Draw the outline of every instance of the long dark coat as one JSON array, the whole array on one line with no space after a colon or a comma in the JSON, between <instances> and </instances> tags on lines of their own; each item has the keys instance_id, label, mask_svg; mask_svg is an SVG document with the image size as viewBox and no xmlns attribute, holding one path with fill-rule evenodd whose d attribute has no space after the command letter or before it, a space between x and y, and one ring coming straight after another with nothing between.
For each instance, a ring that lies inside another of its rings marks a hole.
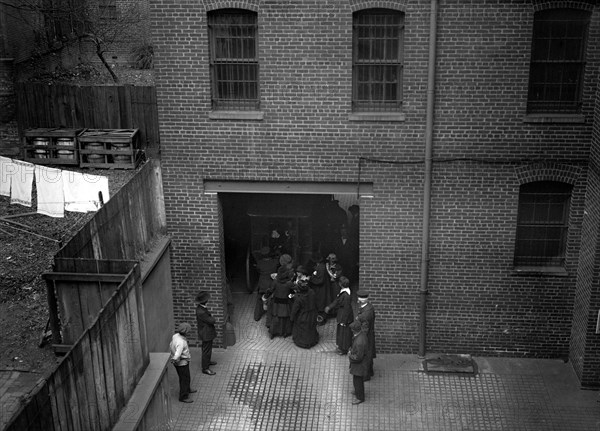
<instances>
[{"instance_id":1,"label":"long dark coat","mask_svg":"<svg viewBox=\"0 0 600 431\"><path fill-rule=\"evenodd\" d=\"M293 324L292 335L294 343L300 347L309 348L317 344L319 339L319 335L317 329L317 312L315 292L311 289L306 290L308 291L298 293L294 298L291 313L291 320Z\"/></svg>"},{"instance_id":2,"label":"long dark coat","mask_svg":"<svg viewBox=\"0 0 600 431\"><path fill-rule=\"evenodd\" d=\"M254 318L256 321L260 320L262 316L265 312L263 306L262 296L268 291L272 283L271 274L277 272L278 260L273 258L267 258L265 259L260 259L257 263L256 267L259 274L256 290L256 296L254 314Z\"/></svg>"},{"instance_id":3,"label":"long dark coat","mask_svg":"<svg viewBox=\"0 0 600 431\"><path fill-rule=\"evenodd\" d=\"M200 305L198 305L196 309L196 316L198 331L198 336L201 341L210 341L216 338L216 331L215 326L216 320L211 314L208 309Z\"/></svg>"},{"instance_id":4,"label":"long dark coat","mask_svg":"<svg viewBox=\"0 0 600 431\"><path fill-rule=\"evenodd\" d=\"M337 310L336 319L338 324L336 330L336 343L339 349L343 352L347 352L351 345L352 339L352 333L349 327L350 323L353 323L354 317L352 307L351 297L348 292L343 290L338 295L334 301L327 306L331 310Z\"/></svg>"},{"instance_id":5,"label":"long dark coat","mask_svg":"<svg viewBox=\"0 0 600 431\"><path fill-rule=\"evenodd\" d=\"M329 277L326 270L325 263L321 262L316 265L314 274L310 277L309 286L313 289L315 293L317 310L322 313L324 309L333 299L330 288Z\"/></svg>"},{"instance_id":6,"label":"long dark coat","mask_svg":"<svg viewBox=\"0 0 600 431\"><path fill-rule=\"evenodd\" d=\"M356 376L369 377L368 355L367 353L368 345L367 335L362 331L353 338L351 347L348 356L350 363L350 373Z\"/></svg>"},{"instance_id":7,"label":"long dark coat","mask_svg":"<svg viewBox=\"0 0 600 431\"><path fill-rule=\"evenodd\" d=\"M373 305L369 301L363 308L357 307L357 314L356 318L360 321L367 321L369 325L369 328L367 336L369 344L369 351L371 358L376 358L375 332L374 324L375 320L375 310Z\"/></svg>"},{"instance_id":8,"label":"long dark coat","mask_svg":"<svg viewBox=\"0 0 600 431\"><path fill-rule=\"evenodd\" d=\"M276 336L280 335L285 337L291 334L292 327L290 318L291 314L291 300L289 296L292 291L294 285L292 281L292 271L283 276L278 273L277 278L273 281L268 293L272 296L270 308L271 317L269 331L272 336Z\"/></svg>"}]
</instances>

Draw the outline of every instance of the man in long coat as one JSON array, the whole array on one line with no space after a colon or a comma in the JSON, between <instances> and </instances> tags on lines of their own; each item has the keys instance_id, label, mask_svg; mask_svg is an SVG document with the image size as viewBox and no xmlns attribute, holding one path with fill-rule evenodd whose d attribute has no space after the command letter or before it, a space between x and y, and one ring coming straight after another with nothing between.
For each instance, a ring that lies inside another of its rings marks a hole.
<instances>
[{"instance_id":1,"label":"man in long coat","mask_svg":"<svg viewBox=\"0 0 600 431\"><path fill-rule=\"evenodd\" d=\"M270 255L271 252L270 247L266 246L261 248L260 252L261 258L257 261L256 266L259 276L256 289L257 293L254 314L254 320L259 321L265 312L263 300L263 295L265 295L270 287L272 282L271 274L277 273L278 260Z\"/></svg>"},{"instance_id":2,"label":"man in long coat","mask_svg":"<svg viewBox=\"0 0 600 431\"><path fill-rule=\"evenodd\" d=\"M210 294L205 291L200 291L196 297L196 316L198 331L198 336L202 343L202 373L209 375L215 375L216 373L209 368L212 365L216 365L217 363L211 360L213 340L216 338L215 319L211 314L207 307L207 303L210 298Z\"/></svg>"},{"instance_id":3,"label":"man in long coat","mask_svg":"<svg viewBox=\"0 0 600 431\"><path fill-rule=\"evenodd\" d=\"M352 403L354 405L362 404L365 400L364 385L364 378L369 374L368 365L368 342L366 333L368 332L368 323L355 320L350 326L353 336L352 346L348 355L350 366L350 373L353 377L354 394L356 398Z\"/></svg>"},{"instance_id":4,"label":"man in long coat","mask_svg":"<svg viewBox=\"0 0 600 431\"><path fill-rule=\"evenodd\" d=\"M340 285L341 289L335 300L332 303L325 307L325 313L328 313L333 310L337 310L336 321L337 319L336 336L337 353L341 355L347 354L352 342L352 334L349 326L353 321L354 319L352 307L351 294L349 287L349 281L346 277L342 276L340 278Z\"/></svg>"},{"instance_id":5,"label":"man in long coat","mask_svg":"<svg viewBox=\"0 0 600 431\"><path fill-rule=\"evenodd\" d=\"M357 299L358 299L355 316L357 321L363 322L367 322L369 329L367 334L370 360L369 365L369 375L364 379L367 381L374 377L373 360L376 356L375 333L374 325L375 321L375 310L373 305L368 301L369 293L365 290L360 289L357 293Z\"/></svg>"}]
</instances>

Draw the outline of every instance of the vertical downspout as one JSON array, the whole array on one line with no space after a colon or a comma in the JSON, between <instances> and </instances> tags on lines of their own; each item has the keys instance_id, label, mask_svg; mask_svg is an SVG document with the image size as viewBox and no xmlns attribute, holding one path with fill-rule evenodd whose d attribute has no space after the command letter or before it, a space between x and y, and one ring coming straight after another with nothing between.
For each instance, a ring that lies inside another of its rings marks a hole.
<instances>
[{"instance_id":1,"label":"vertical downspout","mask_svg":"<svg viewBox=\"0 0 600 431\"><path fill-rule=\"evenodd\" d=\"M423 198L423 214L422 237L421 264L420 289L420 316L419 357L424 358L426 354L426 320L428 286L429 264L430 217L430 214L433 140L434 105L435 91L435 72L436 52L437 20L438 0L431 0L429 46L426 118L425 145L425 172Z\"/></svg>"}]
</instances>

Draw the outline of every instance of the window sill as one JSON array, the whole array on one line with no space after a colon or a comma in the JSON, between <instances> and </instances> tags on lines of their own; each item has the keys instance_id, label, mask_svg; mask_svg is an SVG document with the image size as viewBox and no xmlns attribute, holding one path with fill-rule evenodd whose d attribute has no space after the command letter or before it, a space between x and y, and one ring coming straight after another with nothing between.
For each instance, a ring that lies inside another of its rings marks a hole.
<instances>
[{"instance_id":1,"label":"window sill","mask_svg":"<svg viewBox=\"0 0 600 431\"><path fill-rule=\"evenodd\" d=\"M581 114L527 114L523 119L523 123L585 123L585 116Z\"/></svg>"},{"instance_id":2,"label":"window sill","mask_svg":"<svg viewBox=\"0 0 600 431\"><path fill-rule=\"evenodd\" d=\"M379 122L403 122L407 119L404 113L400 113L378 112L362 112L360 113L353 113L349 114L349 121Z\"/></svg>"},{"instance_id":3,"label":"window sill","mask_svg":"<svg viewBox=\"0 0 600 431\"><path fill-rule=\"evenodd\" d=\"M245 120L262 121L264 118L264 112L260 111L212 111L208 114L209 119L218 120Z\"/></svg>"},{"instance_id":4,"label":"window sill","mask_svg":"<svg viewBox=\"0 0 600 431\"><path fill-rule=\"evenodd\" d=\"M512 269L514 274L520 276L545 276L566 277L569 275L565 268L561 267L548 267L526 266L516 266Z\"/></svg>"}]
</instances>

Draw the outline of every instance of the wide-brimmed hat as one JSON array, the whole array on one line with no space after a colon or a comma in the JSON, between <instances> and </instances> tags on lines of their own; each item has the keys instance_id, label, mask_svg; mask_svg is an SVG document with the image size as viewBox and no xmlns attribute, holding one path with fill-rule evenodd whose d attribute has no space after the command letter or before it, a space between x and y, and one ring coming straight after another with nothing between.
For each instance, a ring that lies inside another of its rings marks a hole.
<instances>
[{"instance_id":1,"label":"wide-brimmed hat","mask_svg":"<svg viewBox=\"0 0 600 431\"><path fill-rule=\"evenodd\" d=\"M191 325L187 323L183 322L185 323L181 323L177 326L176 331L177 332L182 335L184 335L191 331Z\"/></svg>"},{"instance_id":2,"label":"wide-brimmed hat","mask_svg":"<svg viewBox=\"0 0 600 431\"><path fill-rule=\"evenodd\" d=\"M205 291L200 291L196 296L195 300L200 303L207 303L210 298L210 293Z\"/></svg>"}]
</instances>

